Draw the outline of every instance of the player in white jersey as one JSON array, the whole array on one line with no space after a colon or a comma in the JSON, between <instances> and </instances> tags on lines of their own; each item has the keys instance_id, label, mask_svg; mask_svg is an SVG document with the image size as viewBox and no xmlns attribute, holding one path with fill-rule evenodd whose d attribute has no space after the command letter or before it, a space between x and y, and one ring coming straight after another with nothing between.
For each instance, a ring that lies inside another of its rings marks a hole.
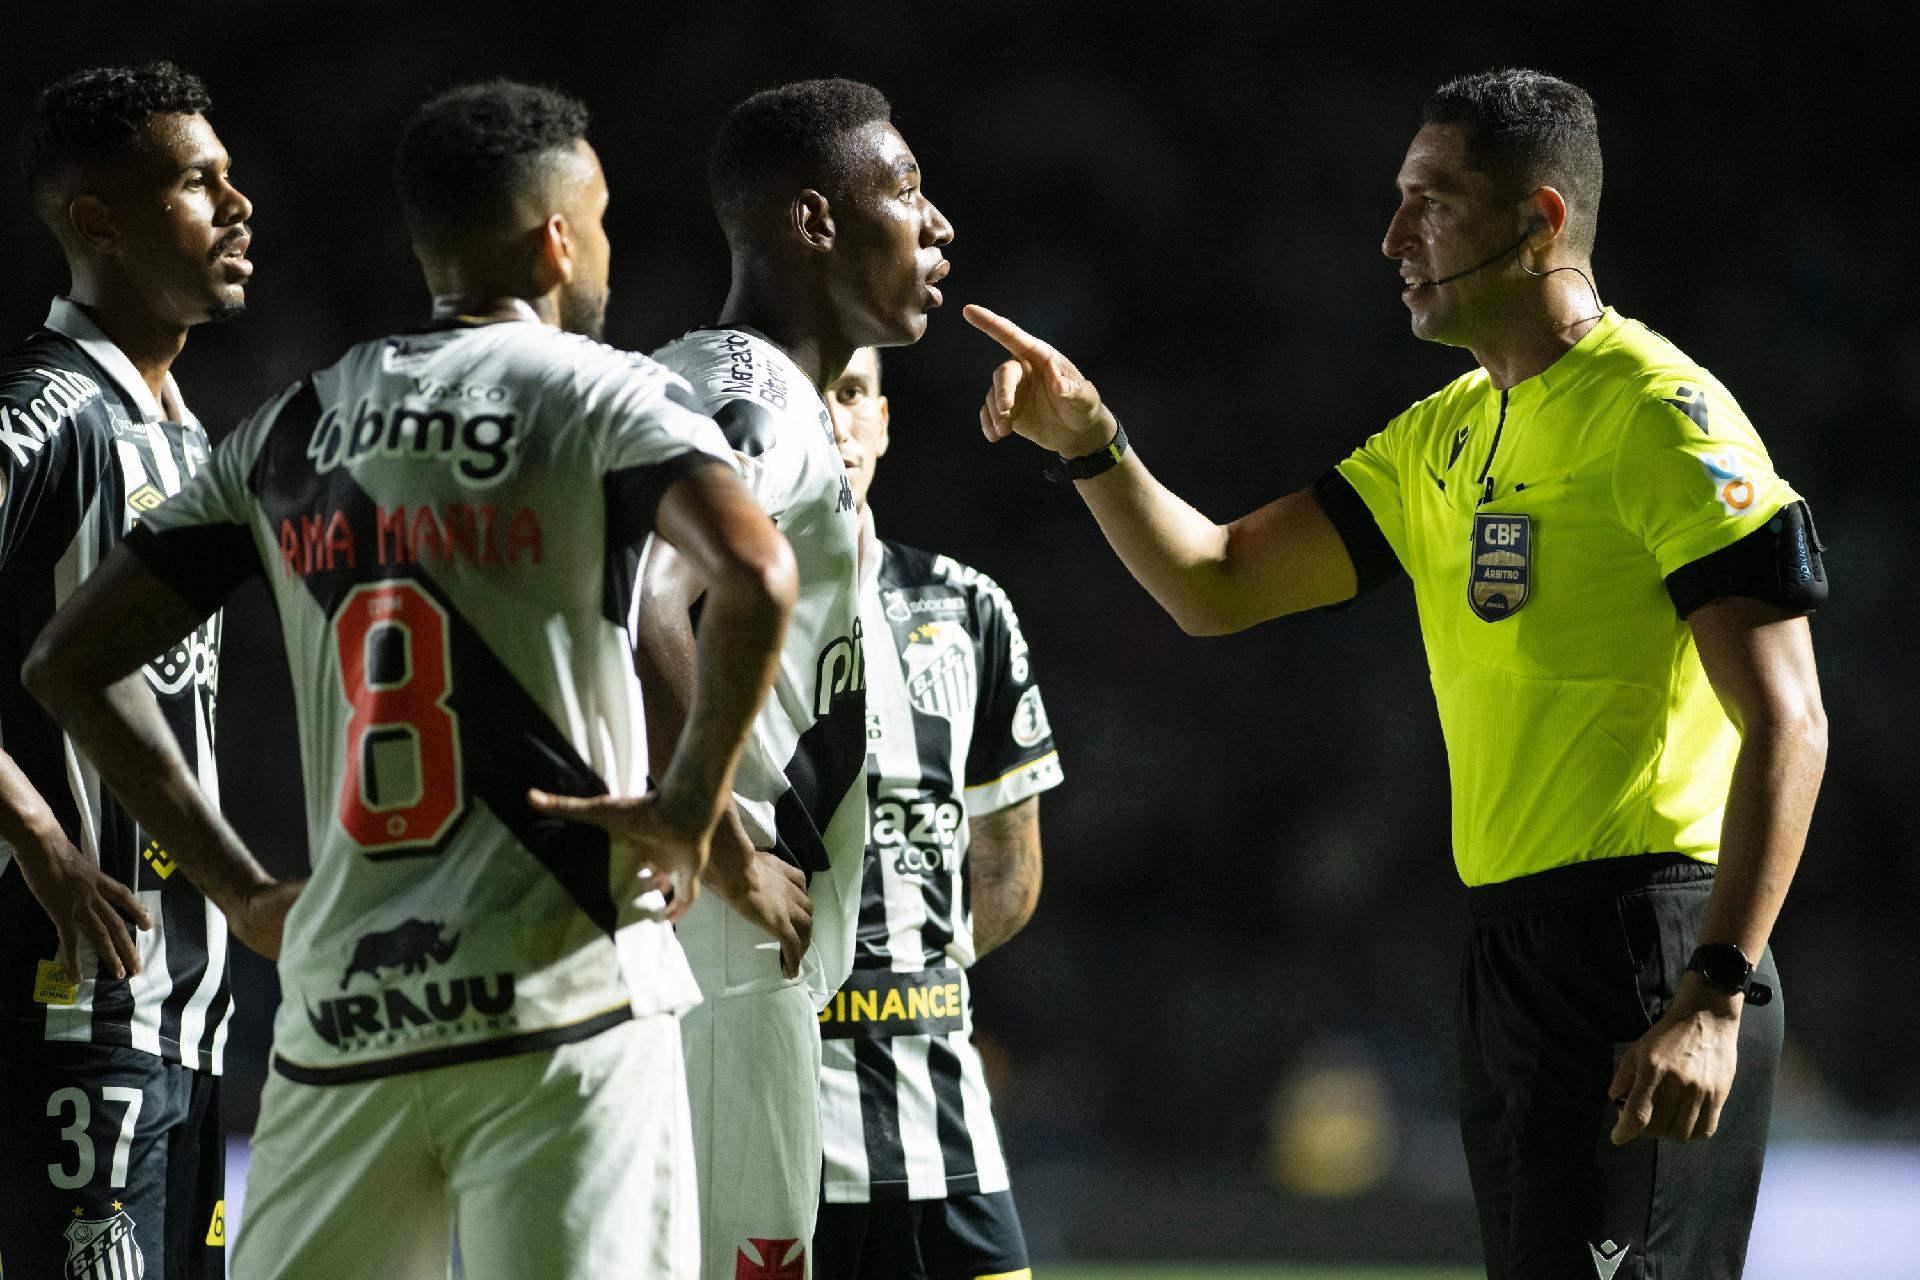
<instances>
[{"instance_id":1,"label":"player in white jersey","mask_svg":"<svg viewBox=\"0 0 1920 1280\"><path fill-rule=\"evenodd\" d=\"M865 828L863 650L855 574L858 518L820 392L858 347L916 342L939 299L952 228L920 190L920 170L878 90L847 80L816 80L765 91L736 106L720 133L712 164L713 201L732 253L732 285L716 327L691 333L655 354L688 379L741 458L751 490L793 543L801 589L775 686L736 781L736 818L717 838L707 881L716 894L693 908L679 930L706 1001L685 1023L705 1240L704 1276L805 1274L820 1178L817 1011L850 970ZM667 555L648 551L639 647L655 743L670 739L684 701L693 591Z\"/></svg>"},{"instance_id":2,"label":"player in white jersey","mask_svg":"<svg viewBox=\"0 0 1920 1280\"><path fill-rule=\"evenodd\" d=\"M218 1086L230 1013L225 919L174 867L166 847L101 787L98 775L16 679L34 634L115 542L206 463L210 446L169 371L192 326L243 311L251 205L229 180L227 155L203 113L211 104L199 79L165 62L136 68L94 68L65 77L40 94L25 132L23 169L36 210L60 243L71 270L70 296L55 300L42 327L0 358L0 831L0 1262L13 1276L100 1275L186 1280L223 1274L224 1148ZM146 668L145 681L191 770L214 790L213 719L221 625L217 614Z\"/></svg>"},{"instance_id":3,"label":"player in white jersey","mask_svg":"<svg viewBox=\"0 0 1920 1280\"><path fill-rule=\"evenodd\" d=\"M283 924L256 941L279 956L283 994L234 1265L246 1277L445 1276L456 1229L469 1278L692 1276L696 1261L692 1165L677 1016L699 997L668 923L690 902L749 726L769 685L794 587L791 553L734 474L723 439L671 372L595 342L606 298L605 186L580 103L554 91L498 81L455 90L426 103L403 131L396 172L416 249L437 302L426 329L361 344L272 400L231 437L183 494L155 513L49 625L28 661L28 682L99 764L102 774L217 902L262 874L148 723L120 702L113 681L256 573L266 577L282 621L296 697L313 874ZM640 547L657 530L703 580L716 623L702 640L695 710L653 797L630 640L632 588Z\"/></svg>"},{"instance_id":4,"label":"player in white jersey","mask_svg":"<svg viewBox=\"0 0 1920 1280\"><path fill-rule=\"evenodd\" d=\"M869 825L854 969L821 1017L825 1182L813 1247L819 1280L1025 1280L1029 1262L979 1053L971 1041L970 966L1023 928L1037 904L1041 875L1039 793L1061 783L1061 770L1026 642L1007 596L992 579L950 559L878 539L867 496L889 436L877 352L863 348L828 390L828 402L857 504L863 512L861 607L867 651Z\"/></svg>"}]
</instances>

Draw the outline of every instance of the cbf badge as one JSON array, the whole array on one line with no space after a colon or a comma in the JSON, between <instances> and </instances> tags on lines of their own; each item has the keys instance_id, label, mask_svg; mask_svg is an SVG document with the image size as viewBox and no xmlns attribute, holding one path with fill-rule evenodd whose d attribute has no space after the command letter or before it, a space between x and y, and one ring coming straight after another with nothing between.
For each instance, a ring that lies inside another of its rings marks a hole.
<instances>
[{"instance_id":1,"label":"cbf badge","mask_svg":"<svg viewBox=\"0 0 1920 1280\"><path fill-rule=\"evenodd\" d=\"M1531 522L1529 515L1505 513L1476 513L1468 595L1470 607L1480 619L1494 623L1519 610L1528 600L1532 557Z\"/></svg>"}]
</instances>

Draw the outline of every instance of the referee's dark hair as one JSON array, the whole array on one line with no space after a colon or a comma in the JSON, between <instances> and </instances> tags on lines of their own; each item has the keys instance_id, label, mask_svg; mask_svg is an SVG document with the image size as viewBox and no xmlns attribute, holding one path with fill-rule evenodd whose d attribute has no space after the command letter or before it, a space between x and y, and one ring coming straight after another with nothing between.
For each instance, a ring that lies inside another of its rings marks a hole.
<instances>
[{"instance_id":1,"label":"referee's dark hair","mask_svg":"<svg viewBox=\"0 0 1920 1280\"><path fill-rule=\"evenodd\" d=\"M890 122L891 104L877 88L855 80L832 78L794 82L754 94L733 108L721 129L710 164L712 205L731 246L738 250L781 225L787 203L801 190L814 189L831 201L845 197L855 174L846 136L863 126Z\"/></svg>"},{"instance_id":2,"label":"referee's dark hair","mask_svg":"<svg viewBox=\"0 0 1920 1280\"><path fill-rule=\"evenodd\" d=\"M1423 103L1423 123L1460 126L1464 131L1469 158L1478 168L1519 197L1541 185L1553 186L1566 199L1568 210L1566 229L1569 245L1583 255L1590 255L1596 235L1603 172L1595 109L1590 96L1578 86L1532 69L1507 68L1458 77L1442 85Z\"/></svg>"},{"instance_id":3,"label":"referee's dark hair","mask_svg":"<svg viewBox=\"0 0 1920 1280\"><path fill-rule=\"evenodd\" d=\"M168 61L157 61L134 67L99 67L74 72L52 83L39 93L24 127L21 144L21 176L39 217L51 224L56 221L76 179L97 169L154 154L143 127L154 114L202 114L211 107L211 99L202 81Z\"/></svg>"},{"instance_id":4,"label":"referee's dark hair","mask_svg":"<svg viewBox=\"0 0 1920 1280\"><path fill-rule=\"evenodd\" d=\"M395 179L408 227L415 243L437 251L456 249L474 232L495 230L512 210L516 196L548 177L554 164L572 156L575 143L585 137L590 115L584 103L555 89L498 78L449 90L425 102L404 125L396 153Z\"/></svg>"}]
</instances>

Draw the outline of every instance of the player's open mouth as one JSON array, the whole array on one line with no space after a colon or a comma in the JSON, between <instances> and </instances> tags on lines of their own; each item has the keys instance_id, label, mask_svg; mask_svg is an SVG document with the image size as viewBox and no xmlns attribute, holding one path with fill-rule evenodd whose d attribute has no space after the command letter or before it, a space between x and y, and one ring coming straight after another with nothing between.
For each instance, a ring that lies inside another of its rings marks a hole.
<instances>
[{"instance_id":1,"label":"player's open mouth","mask_svg":"<svg viewBox=\"0 0 1920 1280\"><path fill-rule=\"evenodd\" d=\"M215 260L230 270L244 278L251 275L254 268L246 253L251 244L250 236L243 233L239 236L228 240L216 249Z\"/></svg>"},{"instance_id":2,"label":"player's open mouth","mask_svg":"<svg viewBox=\"0 0 1920 1280\"><path fill-rule=\"evenodd\" d=\"M933 309L943 304L943 295L937 286L938 282L946 278L951 269L951 262L943 259L926 277L925 284Z\"/></svg>"}]
</instances>

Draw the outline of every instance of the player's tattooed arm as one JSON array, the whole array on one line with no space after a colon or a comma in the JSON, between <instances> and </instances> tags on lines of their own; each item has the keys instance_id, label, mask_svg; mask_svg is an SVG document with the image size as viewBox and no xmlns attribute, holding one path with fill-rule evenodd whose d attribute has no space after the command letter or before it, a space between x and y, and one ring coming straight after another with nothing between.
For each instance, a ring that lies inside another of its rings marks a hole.
<instances>
[{"instance_id":1,"label":"player's tattooed arm","mask_svg":"<svg viewBox=\"0 0 1920 1280\"><path fill-rule=\"evenodd\" d=\"M240 941L271 959L278 956L285 914L304 882L277 882L257 862L198 785L140 670L145 663L189 633L204 618L122 545L117 547L47 623L22 669L23 682L101 772L101 776L139 822L166 849L194 885L221 909Z\"/></svg>"},{"instance_id":2,"label":"player's tattooed arm","mask_svg":"<svg viewBox=\"0 0 1920 1280\"><path fill-rule=\"evenodd\" d=\"M1352 599L1359 584L1345 543L1309 489L1288 494L1226 525L1219 524L1161 485L1133 451L1112 468L1074 485L1129 571L1189 635L1214 635L1240 631L1267 619ZM986 308L968 304L965 319L1000 344L1010 357L997 367L979 419L984 436L993 443L1016 433L1068 459L1100 452L1116 437L1117 421L1093 384L1062 352Z\"/></svg>"},{"instance_id":3,"label":"player's tattooed arm","mask_svg":"<svg viewBox=\"0 0 1920 1280\"><path fill-rule=\"evenodd\" d=\"M1016 935L1030 920L1037 906L1042 880L1041 834L1038 816L1039 796L1033 795L994 812L969 818L968 856L976 958L982 957Z\"/></svg>"},{"instance_id":4,"label":"player's tattooed arm","mask_svg":"<svg viewBox=\"0 0 1920 1280\"><path fill-rule=\"evenodd\" d=\"M103 872L75 848L48 804L10 756L0 750L0 836L12 850L29 890L54 923L59 937L59 959L73 981L82 978L78 957L79 940L84 934L108 972L118 979L140 971L139 953L128 924L144 930L152 927L151 917L130 889Z\"/></svg>"},{"instance_id":5,"label":"player's tattooed arm","mask_svg":"<svg viewBox=\"0 0 1920 1280\"><path fill-rule=\"evenodd\" d=\"M656 869L674 880L675 915L684 911L703 880L738 908L731 881L709 862L746 861L748 878L764 873L731 811L731 783L754 718L773 682L785 629L797 592L797 575L788 544L730 472L720 465L693 470L667 488L655 519L659 538L650 549L640 583L635 666L642 680L651 758L663 763L652 795L602 804L636 814L652 812L670 831L652 835ZM704 621L696 641L688 617L691 602L704 595ZM783 898L784 919L783 952L796 937L792 905ZM632 831L602 821L613 834L634 838ZM795 966L806 941L802 931L793 957ZM810 903L800 918L801 929L810 922ZM566 813L544 797L539 806ZM600 820L580 811L568 815ZM804 881L796 891L805 903Z\"/></svg>"}]
</instances>

